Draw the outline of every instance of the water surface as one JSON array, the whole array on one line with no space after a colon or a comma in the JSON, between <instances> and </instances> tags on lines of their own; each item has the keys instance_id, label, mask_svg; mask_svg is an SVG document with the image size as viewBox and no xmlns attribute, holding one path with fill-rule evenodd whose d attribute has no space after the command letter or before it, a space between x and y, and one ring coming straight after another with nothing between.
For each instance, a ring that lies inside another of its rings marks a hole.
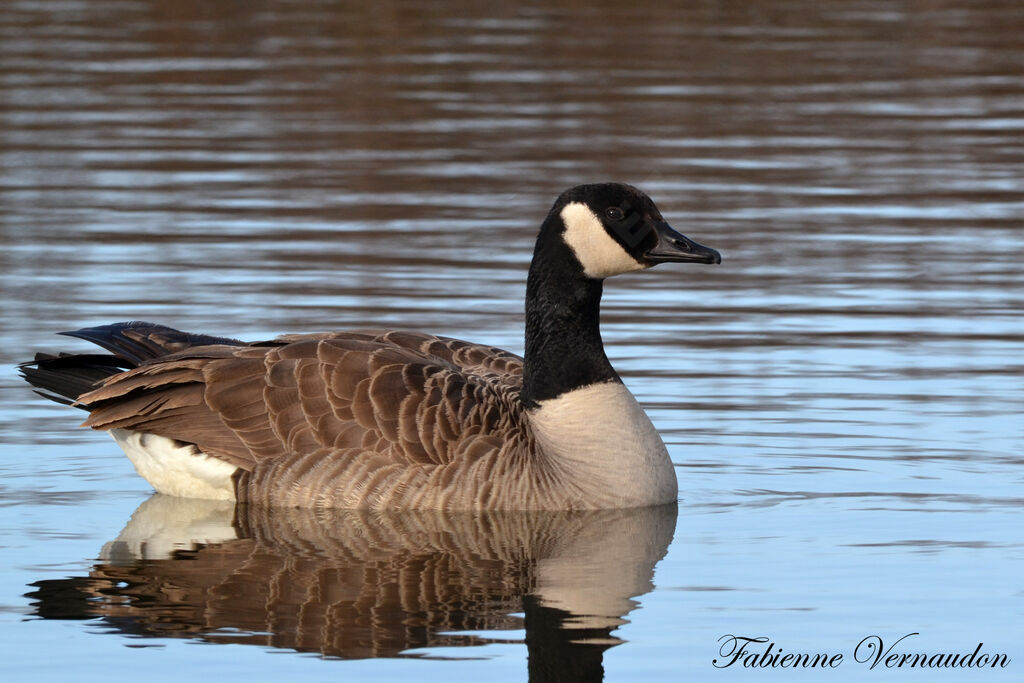
<instances>
[{"instance_id":1,"label":"water surface","mask_svg":"<svg viewBox=\"0 0 1024 683\"><path fill-rule=\"evenodd\" d=\"M500 9L460 3L237 3L47 0L6 3L0 15L0 440L0 627L3 677L23 680L106 680L112 667L170 677L497 680L556 677L537 662L576 661L611 680L707 678L724 634L768 637L787 652L843 653L829 680L861 680L868 666L854 661L855 645L870 634L925 652L1008 652L1011 666L977 673L986 680L1016 680L1024 663L1024 549L1020 512L1024 498L1024 325L1024 15L1015 2L822 2L521 4ZM11 367L37 350L83 349L53 332L119 320L149 319L189 330L246 338L371 326L417 329L522 350L522 294L535 231L557 193L575 183L613 178L645 188L678 230L723 252L721 267L667 266L607 282L601 327L610 358L659 428L678 467L681 497L670 519L631 516L624 542L592 542L549 520L518 521L511 536L447 518L352 525L362 547L323 520L242 522L233 510L165 526L150 490L107 437L76 428L81 415L33 396ZM558 578L595 576L593 566L632 572L615 596L613 609L559 603L540 578L554 557ZM316 636L298 643L293 621L269 619L262 590L317 585L324 595L282 596L280 615L295 615L312 599ZM243 572L259 599L216 605L222 574L183 575L189 563ZM792 670L750 671L749 678L789 680ZM131 545L148 528L152 556ZM901 681L930 675L903 669Z\"/></svg>"}]
</instances>

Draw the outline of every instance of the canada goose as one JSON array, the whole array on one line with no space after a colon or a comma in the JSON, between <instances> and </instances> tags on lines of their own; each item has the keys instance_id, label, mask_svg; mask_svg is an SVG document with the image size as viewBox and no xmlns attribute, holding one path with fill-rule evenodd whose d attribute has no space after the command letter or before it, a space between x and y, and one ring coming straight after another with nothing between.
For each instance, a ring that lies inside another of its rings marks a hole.
<instances>
[{"instance_id":1,"label":"canada goose","mask_svg":"<svg viewBox=\"0 0 1024 683\"><path fill-rule=\"evenodd\" d=\"M540 228L527 281L525 359L496 348L421 333L380 331L293 335L256 343L186 333L146 322L121 323L63 333L93 342L113 354L41 355L20 366L23 376L47 398L89 410L84 426L109 431L141 474L159 492L177 496L233 500L271 506L396 509L593 509L649 506L676 500L677 478L663 441L606 357L599 330L599 307L604 278L669 262L720 263L720 254L672 230L649 197L629 185L606 183L575 186L559 196Z\"/></svg>"}]
</instances>

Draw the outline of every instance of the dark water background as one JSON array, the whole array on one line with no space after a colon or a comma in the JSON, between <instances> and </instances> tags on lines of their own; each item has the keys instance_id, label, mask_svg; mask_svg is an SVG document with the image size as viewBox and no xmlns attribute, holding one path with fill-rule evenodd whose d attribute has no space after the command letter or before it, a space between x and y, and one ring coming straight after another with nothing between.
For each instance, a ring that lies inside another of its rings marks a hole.
<instances>
[{"instance_id":1,"label":"dark water background","mask_svg":"<svg viewBox=\"0 0 1024 683\"><path fill-rule=\"evenodd\" d=\"M858 680L867 670L852 657L857 642L876 633L886 644L918 631L896 651L1009 653L1010 667L977 674L985 680L1019 680L1024 662L1024 492L1024 9L1019 2L815 0L752 2L423 3L12 1L0 7L0 367L0 676L12 680L108 680L111 671L151 671L150 678L523 680L531 663L565 660L603 667L608 681L711 677L721 635L767 636L786 652L842 652L844 663L827 674L766 669L750 678ZM85 348L51 333L115 320L150 319L185 329L246 338L381 325L423 330L522 351L522 294L535 231L557 193L572 184L614 178L650 192L675 227L724 253L721 267L667 267L607 282L602 327L610 357L661 431L678 468L681 502L668 517L501 523L502 535L453 520L346 522L372 543L320 538L316 521L233 520L229 510L197 513L217 522L174 537L206 566L247 567L251 581L215 609L209 598L228 584L206 575L184 596L180 563L98 559L150 491L107 437L75 428L81 415L35 398L11 367L38 349ZM320 637L296 643L294 623L269 619L264 587L320 577L284 610L327 604L349 616L318 620ZM593 579L591 594L620 591L582 648L572 643L566 585ZM375 607L337 597L356 585ZM448 587L426 600L425 574Z\"/></svg>"}]
</instances>

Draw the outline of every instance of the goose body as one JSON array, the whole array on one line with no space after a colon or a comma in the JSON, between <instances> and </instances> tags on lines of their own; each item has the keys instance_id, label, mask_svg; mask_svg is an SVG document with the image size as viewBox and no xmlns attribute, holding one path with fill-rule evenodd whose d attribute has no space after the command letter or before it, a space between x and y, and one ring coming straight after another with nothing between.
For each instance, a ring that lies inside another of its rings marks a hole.
<instances>
[{"instance_id":1,"label":"goose body","mask_svg":"<svg viewBox=\"0 0 1024 683\"><path fill-rule=\"evenodd\" d=\"M541 227L527 282L525 357L483 345L420 333L385 330L285 336L257 343L181 332L147 322L122 323L63 333L94 342L112 354L40 354L20 367L25 378L49 398L89 410L85 426L109 431L142 475L157 491L178 496L232 500L270 506L391 509L590 509L639 507L674 501L678 492L674 469L660 436L606 358L599 332L599 307L604 278L666 262L719 263L719 254L673 231L647 196L626 184L579 185L560 195Z\"/></svg>"}]
</instances>

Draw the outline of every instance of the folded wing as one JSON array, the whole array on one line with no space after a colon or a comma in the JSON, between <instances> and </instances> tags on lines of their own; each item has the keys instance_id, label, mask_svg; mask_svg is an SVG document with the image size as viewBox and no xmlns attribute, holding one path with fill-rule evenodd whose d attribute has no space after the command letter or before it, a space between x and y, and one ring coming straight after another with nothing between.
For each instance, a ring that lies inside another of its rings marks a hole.
<instances>
[{"instance_id":1,"label":"folded wing","mask_svg":"<svg viewBox=\"0 0 1024 683\"><path fill-rule=\"evenodd\" d=\"M200 451L241 468L237 479L238 499L281 505L348 507L374 507L417 496L416 486L435 487L475 473L474 496L486 496L488 471L517 462L531 439L517 395L521 386L522 362L517 356L489 347L423 334L396 332L284 336L271 342L241 346L237 342L199 345L142 362L137 368L111 376L97 389L78 398L91 411L85 425L99 429L119 428L156 434L196 445Z\"/></svg>"}]
</instances>

